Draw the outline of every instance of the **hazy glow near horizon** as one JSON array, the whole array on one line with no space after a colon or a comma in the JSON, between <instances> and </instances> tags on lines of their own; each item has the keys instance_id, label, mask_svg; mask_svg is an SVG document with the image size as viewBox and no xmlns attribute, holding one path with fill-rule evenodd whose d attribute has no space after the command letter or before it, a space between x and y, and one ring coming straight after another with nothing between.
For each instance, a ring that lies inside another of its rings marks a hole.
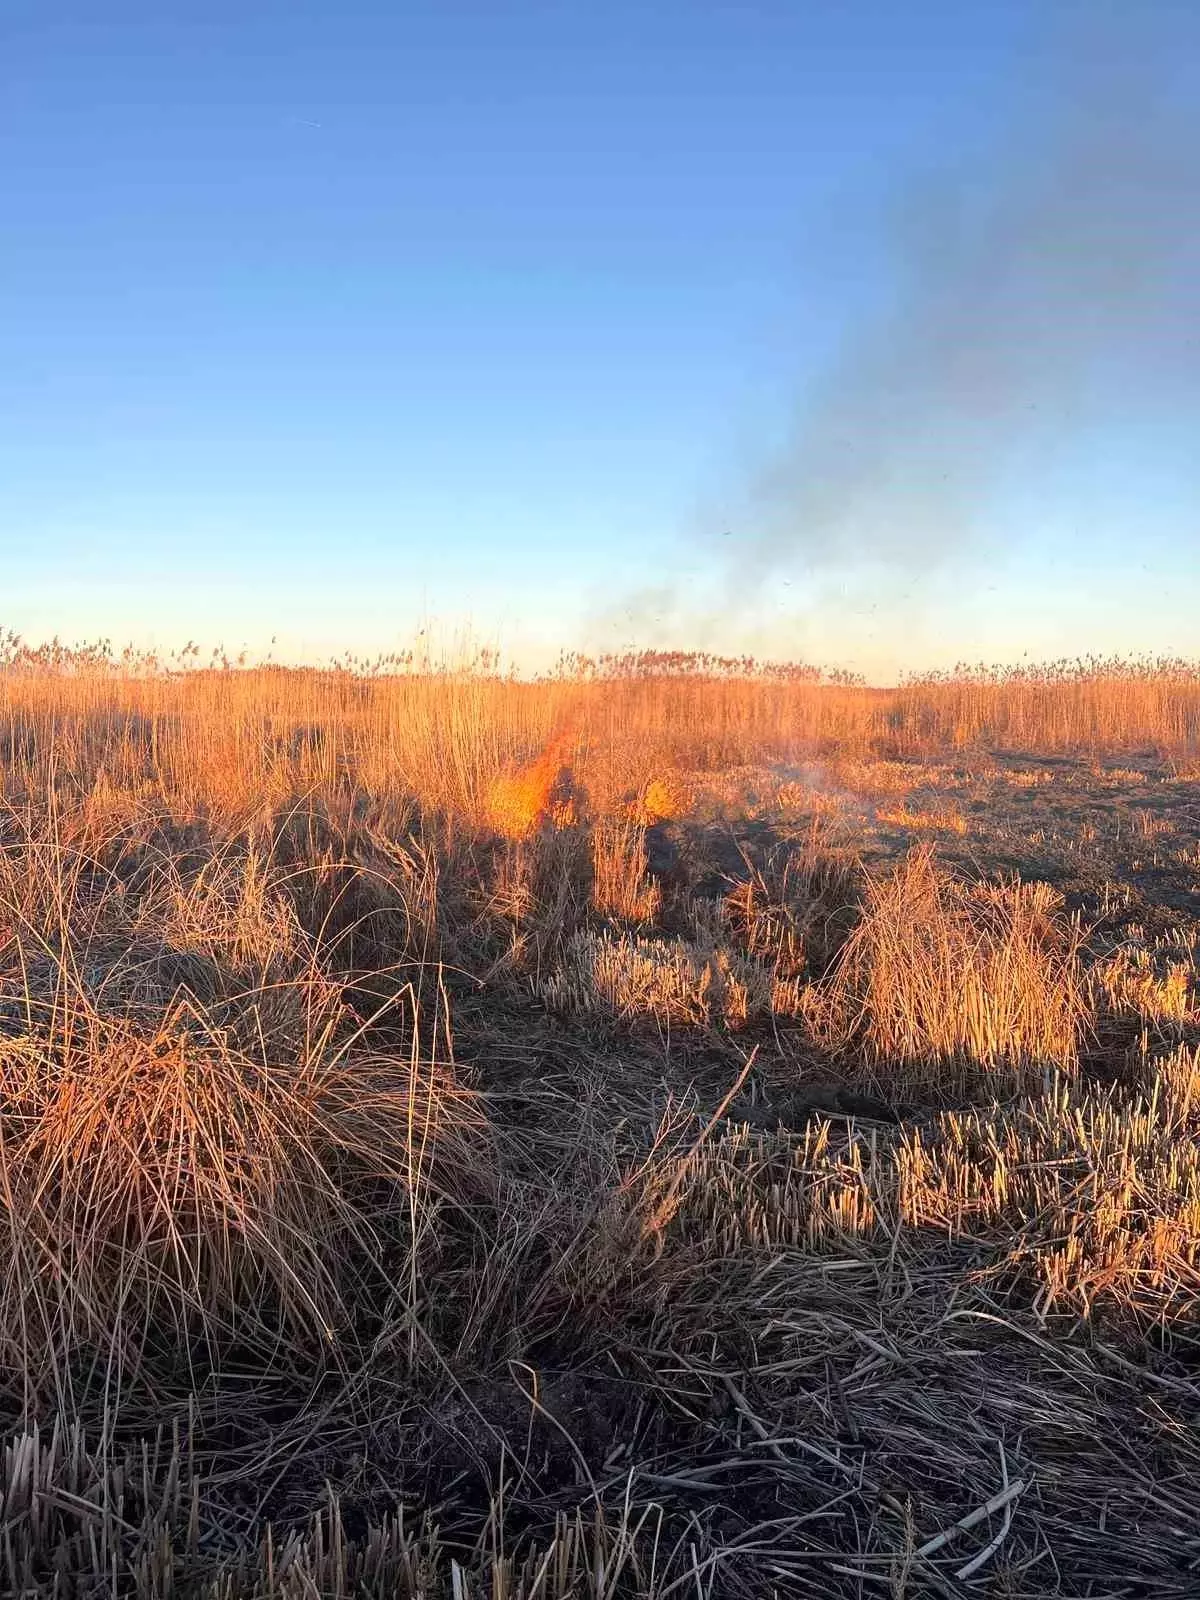
<instances>
[{"instance_id":1,"label":"hazy glow near horizon","mask_svg":"<svg viewBox=\"0 0 1200 1600\"><path fill-rule=\"evenodd\" d=\"M168 649L192 638L298 661L403 648L433 621L444 638L464 630L535 666L564 648L687 647L824 661L885 679L901 668L1097 651L1200 654L1200 347L1188 330L1200 326L1200 12L1161 0L1120 19L1106 5L857 1L836 9L772 0L754 8L681 0L658 6L343 5L37 6L18 0L6 20L0 126L8 176L0 232L5 311L0 316L0 624L32 637L105 637ZM1095 75L1133 62L1131 100L1061 68L1093 47Z\"/></svg>"}]
</instances>

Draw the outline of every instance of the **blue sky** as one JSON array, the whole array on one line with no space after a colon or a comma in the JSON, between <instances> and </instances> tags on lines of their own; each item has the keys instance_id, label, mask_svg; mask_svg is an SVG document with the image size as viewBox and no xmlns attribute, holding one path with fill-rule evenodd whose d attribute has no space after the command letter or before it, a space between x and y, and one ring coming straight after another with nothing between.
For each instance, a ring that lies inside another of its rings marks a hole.
<instances>
[{"instance_id":1,"label":"blue sky","mask_svg":"<svg viewBox=\"0 0 1200 1600\"><path fill-rule=\"evenodd\" d=\"M790 489L760 493L780 457L825 472L803 421L866 327L906 311L904 278L923 248L942 258L941 223L905 243L906 217L921 214L923 175L951 168L968 193L1038 94L1053 102L1063 40L1103 39L1112 8L991 3L609 3L273 3L0 3L0 622L25 633L172 645L190 637L307 658L403 645L422 624L470 628L533 663L562 645L700 644L833 660L885 677L901 666L1081 650L1200 650L1196 349L1174 370L1109 361L1110 394L1087 363L1088 407L1053 410L1040 434L1013 433L1003 474L971 468L969 502L930 507L920 471L958 473L922 444L921 427L944 428L948 404L918 388L907 477L892 501L885 473L836 537ZM1140 7L1136 44L1178 63L1200 45L1200 23L1187 5ZM1004 378L1044 388L1055 359ZM1161 341L1180 351L1184 303ZM1127 346L1159 336L1138 322Z\"/></svg>"}]
</instances>

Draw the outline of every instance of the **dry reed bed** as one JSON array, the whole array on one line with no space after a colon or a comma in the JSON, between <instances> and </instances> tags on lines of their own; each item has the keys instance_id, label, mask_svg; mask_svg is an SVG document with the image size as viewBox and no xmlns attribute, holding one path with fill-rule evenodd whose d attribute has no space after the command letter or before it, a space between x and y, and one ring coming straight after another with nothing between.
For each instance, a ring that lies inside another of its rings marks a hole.
<instances>
[{"instance_id":1,"label":"dry reed bed","mask_svg":"<svg viewBox=\"0 0 1200 1600\"><path fill-rule=\"evenodd\" d=\"M1100 661L1057 664L1041 670L975 671L910 680L897 689L876 689L753 668L713 674L697 659L619 661L580 677L561 673L533 683L467 670L363 676L348 671L258 670L166 672L150 661L137 670L86 651L46 656L11 643L0 667L0 743L9 772L50 761L90 783L102 772L120 788L160 782L169 792L228 805L347 779L377 795L402 790L485 821L490 783L504 766L544 757L557 738L596 788L601 808L629 779L642 786L669 770L714 769L804 752L935 754L972 746L1045 751L1146 749L1187 757L1200 746L1200 672L1190 663Z\"/></svg>"},{"instance_id":2,"label":"dry reed bed","mask_svg":"<svg viewBox=\"0 0 1200 1600\"><path fill-rule=\"evenodd\" d=\"M1097 951L1046 885L952 876L926 846L889 872L863 871L841 827L819 817L740 863L720 892L701 891L686 857L650 870L665 829L704 806L704 772L841 753L841 766L969 743L1190 747L1200 688L1179 664L913 683L894 691L649 660L526 685L474 674L163 673L13 651L0 680L0 1367L13 1432L0 1473L5 1591L33 1596L519 1597L1190 1593L1200 1555L1195 1353L1200 1111L1191 970L1127 948ZM788 1109L830 1077L879 1107L875 1119Z\"/></svg>"}]
</instances>

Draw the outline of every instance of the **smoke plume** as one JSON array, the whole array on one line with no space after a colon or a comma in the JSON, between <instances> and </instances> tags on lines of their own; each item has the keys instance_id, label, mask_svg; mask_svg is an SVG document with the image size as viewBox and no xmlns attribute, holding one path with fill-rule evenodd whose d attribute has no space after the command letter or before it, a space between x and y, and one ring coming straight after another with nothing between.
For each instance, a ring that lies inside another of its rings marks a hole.
<instances>
[{"instance_id":1,"label":"smoke plume","mask_svg":"<svg viewBox=\"0 0 1200 1600\"><path fill-rule=\"evenodd\" d=\"M893 289L884 309L846 340L831 367L807 394L787 449L757 484L749 521L730 553L744 575L767 576L784 563L814 570L859 560L918 571L978 538L980 518L998 487L1050 465L1096 418L1145 426L1158 404L1195 402L1200 374L1200 123L1170 102L1164 74L1110 60L1105 67L1073 68L1059 82L1051 104L1033 108L971 168L906 194L892 234Z\"/></svg>"}]
</instances>

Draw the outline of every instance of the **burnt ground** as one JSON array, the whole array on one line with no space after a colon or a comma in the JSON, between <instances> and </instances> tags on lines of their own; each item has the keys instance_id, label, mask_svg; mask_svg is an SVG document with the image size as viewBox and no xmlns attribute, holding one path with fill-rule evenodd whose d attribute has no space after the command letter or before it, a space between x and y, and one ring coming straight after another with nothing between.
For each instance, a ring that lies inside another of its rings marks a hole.
<instances>
[{"instance_id":1,"label":"burnt ground","mask_svg":"<svg viewBox=\"0 0 1200 1600\"><path fill-rule=\"evenodd\" d=\"M730 791L729 774L720 787L702 788L698 819L660 823L652 830L651 867L668 870L681 858L697 864L700 892L719 893L776 848L802 840L815 817L827 825L832 838L856 850L867 864L881 868L917 843L933 842L941 859L974 876L1011 875L1050 882L1089 923L1115 930L1131 928L1150 939L1200 925L1200 775L1149 752L1102 759L998 752L926 763L915 760L780 767L743 775L745 801Z\"/></svg>"}]
</instances>

